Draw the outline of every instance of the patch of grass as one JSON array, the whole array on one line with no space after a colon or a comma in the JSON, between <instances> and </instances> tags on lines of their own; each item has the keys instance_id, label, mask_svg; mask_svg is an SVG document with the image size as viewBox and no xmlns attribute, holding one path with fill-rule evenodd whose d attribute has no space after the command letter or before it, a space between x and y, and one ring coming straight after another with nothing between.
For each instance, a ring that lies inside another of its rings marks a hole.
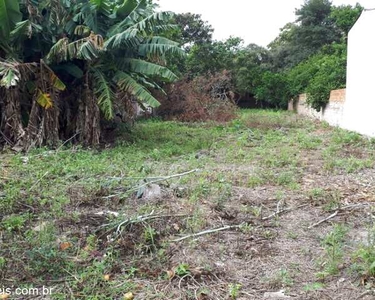
<instances>
[{"instance_id":1,"label":"patch of grass","mask_svg":"<svg viewBox=\"0 0 375 300\"><path fill-rule=\"evenodd\" d=\"M284 288L293 286L294 282L288 270L281 268L283 269L278 270L274 275L266 280L271 287L274 288Z\"/></svg>"},{"instance_id":2,"label":"patch of grass","mask_svg":"<svg viewBox=\"0 0 375 300\"><path fill-rule=\"evenodd\" d=\"M374 161L371 159L360 159L355 157L343 158L335 158L331 157L331 158L326 160L324 167L327 171L331 171L338 170L344 171L346 173L352 173L357 172L364 169L371 168L374 166Z\"/></svg>"},{"instance_id":3,"label":"patch of grass","mask_svg":"<svg viewBox=\"0 0 375 300\"><path fill-rule=\"evenodd\" d=\"M242 287L241 284L229 284L229 297L232 299L237 299L240 293L241 287Z\"/></svg>"},{"instance_id":4,"label":"patch of grass","mask_svg":"<svg viewBox=\"0 0 375 300\"><path fill-rule=\"evenodd\" d=\"M321 290L325 287L323 283L319 282L313 282L315 283L310 283L305 285L303 289L307 292L309 292Z\"/></svg>"},{"instance_id":5,"label":"patch of grass","mask_svg":"<svg viewBox=\"0 0 375 300\"><path fill-rule=\"evenodd\" d=\"M272 242L278 231L265 229L258 232L252 221L262 215L261 207L268 203L248 202L248 197L256 187L267 192L278 201L288 200L291 191L302 188L305 174L306 156L314 152L314 159L322 159L327 171L356 172L372 166L371 150L375 142L368 142L359 136L345 131L338 131L324 126L288 112L276 111L242 110L237 119L225 124L164 122L159 119L140 121L112 147L101 149L88 149L66 146L56 151L37 149L27 154L8 155L0 161L0 234L2 241L0 249L0 278L5 277L16 285L45 285L51 280L57 282L54 297L61 300L72 295L78 299L121 299L125 293L142 290L145 294L164 299L172 296L161 293L157 297L148 282L141 286L139 282L162 280L167 265L174 265L167 250L171 236L193 233L224 224L251 222L241 228L237 235L258 235ZM185 172L194 169L201 170L186 176L158 182L163 192L161 199L151 200L136 197L137 186L153 179ZM325 250L323 272L331 273L339 267L341 240L331 237L331 242L322 242ZM102 226L117 224L129 216L136 217L152 213L169 215L184 214L188 216L138 223L123 230L120 235L116 235L116 226ZM318 187L306 193L310 199L328 210L337 208L343 198ZM292 276L284 269L277 274L278 285L287 287L293 284ZM229 290L224 290L220 297L238 297L240 288L234 283ZM367 274L365 267L372 261L359 253L355 260L364 267L357 272ZM223 243L214 254L226 260L229 248ZM187 243L185 251L200 246L202 239L194 239ZM241 212L224 220L222 211L237 210ZM343 152L346 146L355 151L352 157ZM289 231L287 238L298 240L298 234ZM120 214L116 217L105 214L109 212ZM181 265L179 273L185 274ZM242 219L245 215L252 220Z\"/></svg>"},{"instance_id":6,"label":"patch of grass","mask_svg":"<svg viewBox=\"0 0 375 300\"><path fill-rule=\"evenodd\" d=\"M347 231L349 230L342 225L335 225L332 231L326 235L326 236L322 241L322 245L324 248L324 253L321 264L323 266L323 270L315 275L322 280L329 276L338 274L340 269L340 265L342 264L344 255L343 248Z\"/></svg>"},{"instance_id":7,"label":"patch of grass","mask_svg":"<svg viewBox=\"0 0 375 300\"><path fill-rule=\"evenodd\" d=\"M342 146L347 145L359 145L363 143L364 139L360 134L353 132L337 128L334 129L332 136L331 141L335 144Z\"/></svg>"},{"instance_id":8,"label":"patch of grass","mask_svg":"<svg viewBox=\"0 0 375 300\"><path fill-rule=\"evenodd\" d=\"M373 225L368 231L367 243L362 243L354 253L353 256L354 263L352 268L356 273L360 275L363 280L366 280L375 277L375 226Z\"/></svg>"}]
</instances>

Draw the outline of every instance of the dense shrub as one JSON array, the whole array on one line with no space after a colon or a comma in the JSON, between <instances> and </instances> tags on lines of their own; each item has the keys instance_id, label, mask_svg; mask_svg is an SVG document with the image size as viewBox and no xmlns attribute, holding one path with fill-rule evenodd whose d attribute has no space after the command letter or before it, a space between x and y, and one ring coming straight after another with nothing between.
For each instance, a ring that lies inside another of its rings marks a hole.
<instances>
[{"instance_id":1,"label":"dense shrub","mask_svg":"<svg viewBox=\"0 0 375 300\"><path fill-rule=\"evenodd\" d=\"M213 120L220 122L225 122L235 118L236 106L234 102L234 94L232 90L231 76L228 72L224 71L215 75L197 77L192 80L185 79L166 87L166 95L159 93L158 98L162 104L156 112L165 119L179 120L184 122L201 121Z\"/></svg>"}]
</instances>

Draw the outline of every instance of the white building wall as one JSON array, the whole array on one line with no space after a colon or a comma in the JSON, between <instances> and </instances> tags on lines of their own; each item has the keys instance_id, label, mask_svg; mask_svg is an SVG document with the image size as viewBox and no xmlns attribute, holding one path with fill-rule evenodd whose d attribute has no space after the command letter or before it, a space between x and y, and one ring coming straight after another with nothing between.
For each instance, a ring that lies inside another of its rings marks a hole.
<instances>
[{"instance_id":1,"label":"white building wall","mask_svg":"<svg viewBox=\"0 0 375 300\"><path fill-rule=\"evenodd\" d=\"M375 10L365 10L350 32L348 39L348 58L347 79L346 100L343 113L343 117L341 127L367 135L375 137Z\"/></svg>"}]
</instances>

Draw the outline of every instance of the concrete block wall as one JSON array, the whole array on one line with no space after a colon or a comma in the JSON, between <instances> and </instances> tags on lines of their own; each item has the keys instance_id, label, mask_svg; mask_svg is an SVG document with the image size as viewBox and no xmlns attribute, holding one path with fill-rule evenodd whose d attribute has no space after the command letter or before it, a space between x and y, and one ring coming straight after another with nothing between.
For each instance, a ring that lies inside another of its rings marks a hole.
<instances>
[{"instance_id":1,"label":"concrete block wall","mask_svg":"<svg viewBox=\"0 0 375 300\"><path fill-rule=\"evenodd\" d=\"M323 112L317 113L307 106L305 102L307 95L302 95L288 106L290 110L295 110L297 113L318 119L327 121L329 124L360 133L367 136L375 137L375 91L374 86L375 80L375 9L365 9L349 33L348 40L348 54L346 90L336 90L331 92L330 100Z\"/></svg>"},{"instance_id":2,"label":"concrete block wall","mask_svg":"<svg viewBox=\"0 0 375 300\"><path fill-rule=\"evenodd\" d=\"M299 114L315 119L328 122L331 126L340 126L343 119L344 106L345 102L345 97L346 93L345 89L331 91L329 102L325 108L318 112L307 105L309 104L306 103L307 96L306 94L302 94L296 99L290 101L288 107L289 110L294 111Z\"/></svg>"}]
</instances>

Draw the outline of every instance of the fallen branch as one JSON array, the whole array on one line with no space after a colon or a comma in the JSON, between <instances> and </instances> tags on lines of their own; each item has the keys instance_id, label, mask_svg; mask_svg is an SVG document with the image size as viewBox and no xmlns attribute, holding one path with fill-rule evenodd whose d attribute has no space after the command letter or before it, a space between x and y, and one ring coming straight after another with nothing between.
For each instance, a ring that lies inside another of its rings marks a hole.
<instances>
[{"instance_id":1,"label":"fallen branch","mask_svg":"<svg viewBox=\"0 0 375 300\"><path fill-rule=\"evenodd\" d=\"M268 220L272 218L281 214L289 212L303 207L308 206L308 204L303 204L305 205L296 206L298 207L284 209L280 210L278 204L276 212L266 217L262 218L262 221Z\"/></svg>"},{"instance_id":2,"label":"fallen branch","mask_svg":"<svg viewBox=\"0 0 375 300\"><path fill-rule=\"evenodd\" d=\"M367 203L362 203L360 204L354 204L345 206L338 209L332 214L326 218L321 220L318 222L314 224L309 226L308 229L311 229L317 226L334 218L338 215L338 213L342 211L351 209L361 207L370 205Z\"/></svg>"},{"instance_id":3,"label":"fallen branch","mask_svg":"<svg viewBox=\"0 0 375 300\"><path fill-rule=\"evenodd\" d=\"M138 223L142 223L148 221L156 219L169 218L186 217L190 216L185 214L171 215L154 215L154 211L151 212L151 213L147 215L143 215L131 218L129 218L115 224L105 224L99 227L97 231L102 229L106 227L111 227L107 232L106 230L107 235L110 232L115 230L117 236L121 234L124 229L130 225Z\"/></svg>"},{"instance_id":4,"label":"fallen branch","mask_svg":"<svg viewBox=\"0 0 375 300\"><path fill-rule=\"evenodd\" d=\"M362 294L358 296L355 300L358 300L364 298L366 296L370 295L374 295L374 291L373 290L369 290L362 293Z\"/></svg>"},{"instance_id":5,"label":"fallen branch","mask_svg":"<svg viewBox=\"0 0 375 300\"><path fill-rule=\"evenodd\" d=\"M72 140L78 135L82 132L79 131L76 133L71 137L61 144L60 147L58 147L55 153L55 154L59 153L62 148L68 143Z\"/></svg>"},{"instance_id":6,"label":"fallen branch","mask_svg":"<svg viewBox=\"0 0 375 300\"><path fill-rule=\"evenodd\" d=\"M339 211L338 209L337 211L336 211L331 215L324 219L323 219L316 223L308 227L308 229L311 229L317 226L318 226L323 223L331 219L332 219L338 215Z\"/></svg>"},{"instance_id":7,"label":"fallen branch","mask_svg":"<svg viewBox=\"0 0 375 300\"><path fill-rule=\"evenodd\" d=\"M246 224L244 223L237 225L229 225L219 228L207 230L198 233L187 235L177 239L171 240L171 242L178 242L191 238L199 237L204 235L218 232L228 230L235 229L239 229L241 228Z\"/></svg>"},{"instance_id":8,"label":"fallen branch","mask_svg":"<svg viewBox=\"0 0 375 300\"><path fill-rule=\"evenodd\" d=\"M44 175L37 180L30 188L29 191L32 191L41 181L41 180L49 174L48 170Z\"/></svg>"}]
</instances>

